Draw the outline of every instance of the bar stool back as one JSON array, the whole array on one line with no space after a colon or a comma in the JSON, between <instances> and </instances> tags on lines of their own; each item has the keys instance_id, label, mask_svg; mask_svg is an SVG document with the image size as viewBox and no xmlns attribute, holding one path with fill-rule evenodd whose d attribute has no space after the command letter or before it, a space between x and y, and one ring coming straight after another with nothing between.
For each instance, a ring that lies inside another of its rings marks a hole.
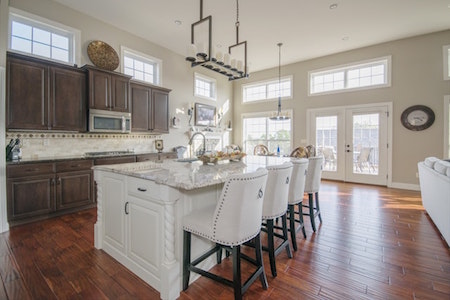
<instances>
[{"instance_id":1,"label":"bar stool back","mask_svg":"<svg viewBox=\"0 0 450 300\"><path fill-rule=\"evenodd\" d=\"M311 225L314 232L316 231L315 217L318 216L321 223L322 221L319 203L319 192L322 172L323 160L323 156L317 156L308 158L309 162L306 178L305 187L305 191L308 195L308 205L303 205L303 207L307 207L309 210L309 212L304 214L309 216L311 221ZM315 199L315 207L314 204L314 197Z\"/></svg>"},{"instance_id":2,"label":"bar stool back","mask_svg":"<svg viewBox=\"0 0 450 300\"><path fill-rule=\"evenodd\" d=\"M190 272L194 272L234 288L235 299L241 299L242 295L255 280L259 278L264 289L268 287L262 259L262 253L260 237L262 210L268 171L264 169L259 169L253 173L233 175L228 178L223 187L217 205L194 211L183 218L184 243L183 248L183 291L188 288ZM219 264L221 260L222 247L232 253L233 271L233 281L229 280L196 267L201 262L213 254L218 254L217 259ZM216 243L215 247L191 262L191 233ZM240 261L241 257L256 265L256 270L242 287L241 282ZM240 245L255 238L256 260L247 257L240 252Z\"/></svg>"},{"instance_id":3,"label":"bar stool back","mask_svg":"<svg viewBox=\"0 0 450 300\"><path fill-rule=\"evenodd\" d=\"M302 228L303 235L306 239L306 234L304 226L303 217L302 206L304 194L305 185L307 168L309 163L308 159L304 158L292 160L293 165L293 169L290 183L288 201L289 229L291 237L291 240L294 251L297 251L296 233ZM299 208L297 212L295 212L295 207ZM297 228L295 223L299 223L299 226Z\"/></svg>"},{"instance_id":4,"label":"bar stool back","mask_svg":"<svg viewBox=\"0 0 450 300\"><path fill-rule=\"evenodd\" d=\"M293 166L292 162L287 162L281 165L267 166L268 176L265 193L264 200L262 218L264 227L261 229L268 233L268 247L263 246L263 250L267 250L269 253L270 266L273 277L277 277L275 258L283 249L286 249L288 257L292 259L292 254L289 245L286 220L286 213L288 202L289 184ZM274 225L274 220L279 217L282 217L282 235L274 231L274 227L279 228ZM275 249L275 236L283 241Z\"/></svg>"}]
</instances>

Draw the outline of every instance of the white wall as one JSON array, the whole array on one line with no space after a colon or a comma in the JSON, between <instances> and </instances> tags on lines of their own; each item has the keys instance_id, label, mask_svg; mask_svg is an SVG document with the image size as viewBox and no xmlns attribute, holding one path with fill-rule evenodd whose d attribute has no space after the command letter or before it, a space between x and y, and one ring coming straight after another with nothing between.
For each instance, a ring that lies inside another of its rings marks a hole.
<instances>
[{"instance_id":1,"label":"white wall","mask_svg":"<svg viewBox=\"0 0 450 300\"><path fill-rule=\"evenodd\" d=\"M392 182L398 185L418 185L418 179L416 175L418 162L429 156L443 157L444 115L442 108L442 100L444 96L450 93L450 81L443 80L443 45L448 45L450 40L450 30L399 40L354 50L284 66L282 66L282 76L293 75L294 79L293 99L284 101L282 105L283 109L293 109L294 113L294 146L302 145L301 141L307 139L306 109L386 102L393 102L393 111L392 115L393 131ZM308 71L334 66L347 64L388 55L392 55L392 87L316 96L308 96ZM241 115L245 113L276 110L276 102L269 102L254 104L242 104L241 91L241 85L248 82L265 80L278 77L278 68L253 73L248 81L234 82L234 89L234 143L242 144ZM436 118L435 123L429 129L419 132L415 132L408 130L401 125L400 120L401 113L408 107L417 104L428 105L434 111Z\"/></svg>"}]
</instances>

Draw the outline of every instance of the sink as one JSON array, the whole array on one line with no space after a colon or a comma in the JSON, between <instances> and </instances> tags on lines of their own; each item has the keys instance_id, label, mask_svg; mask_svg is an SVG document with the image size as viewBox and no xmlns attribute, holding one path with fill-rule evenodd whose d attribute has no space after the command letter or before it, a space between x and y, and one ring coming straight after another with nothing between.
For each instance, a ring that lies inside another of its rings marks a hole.
<instances>
[{"instance_id":1,"label":"sink","mask_svg":"<svg viewBox=\"0 0 450 300\"><path fill-rule=\"evenodd\" d=\"M200 160L197 158L180 158L182 159L178 159L175 161L180 162L192 162Z\"/></svg>"}]
</instances>

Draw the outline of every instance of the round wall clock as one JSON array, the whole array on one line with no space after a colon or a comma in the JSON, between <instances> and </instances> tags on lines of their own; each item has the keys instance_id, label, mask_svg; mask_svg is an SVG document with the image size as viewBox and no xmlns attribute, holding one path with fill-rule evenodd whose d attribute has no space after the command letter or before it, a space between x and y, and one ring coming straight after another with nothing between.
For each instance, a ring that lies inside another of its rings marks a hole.
<instances>
[{"instance_id":1,"label":"round wall clock","mask_svg":"<svg viewBox=\"0 0 450 300\"><path fill-rule=\"evenodd\" d=\"M414 105L404 110L401 116L401 121L404 127L411 130L416 131L420 131L428 128L434 123L435 117L433 110L426 106L422 105Z\"/></svg>"}]
</instances>

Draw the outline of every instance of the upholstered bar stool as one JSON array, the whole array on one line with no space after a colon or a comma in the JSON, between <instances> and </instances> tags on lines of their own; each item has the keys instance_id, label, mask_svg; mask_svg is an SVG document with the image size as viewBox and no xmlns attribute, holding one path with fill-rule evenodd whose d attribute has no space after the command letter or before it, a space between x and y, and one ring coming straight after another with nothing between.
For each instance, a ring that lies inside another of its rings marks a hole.
<instances>
[{"instance_id":1,"label":"upholstered bar stool","mask_svg":"<svg viewBox=\"0 0 450 300\"><path fill-rule=\"evenodd\" d=\"M289 244L286 216L286 212L288 203L289 184L293 166L292 162L287 162L282 165L267 166L268 174L267 182L265 192L262 217L263 223L263 231L267 232L268 238L268 247L263 246L263 250L268 251L272 276L277 277L275 257L284 249L286 249L288 257L292 259L292 255ZM281 217L282 221L282 234L274 231L274 220L279 217ZM275 237L281 239L282 243L275 249Z\"/></svg>"},{"instance_id":2,"label":"upholstered bar stool","mask_svg":"<svg viewBox=\"0 0 450 300\"><path fill-rule=\"evenodd\" d=\"M305 187L305 191L308 195L308 205L303 204L303 207L309 208L309 212L303 214L309 216L311 221L311 225L314 232L316 231L315 218L317 215L321 223L322 221L319 203L319 191L321 179L323 162L323 156L317 156L315 157L308 157L309 162L306 176ZM313 204L315 199L315 205Z\"/></svg>"},{"instance_id":3,"label":"upholstered bar stool","mask_svg":"<svg viewBox=\"0 0 450 300\"><path fill-rule=\"evenodd\" d=\"M298 159L292 160L293 168L290 182L288 200L289 229L291 237L291 240L294 251L297 251L296 233L301 229L305 238L306 238L306 232L304 227L302 206L305 187L306 176L309 160L305 158ZM298 227L296 227L296 223L300 223ZM296 206L298 208L297 213L295 210Z\"/></svg>"},{"instance_id":4,"label":"upholstered bar stool","mask_svg":"<svg viewBox=\"0 0 450 300\"><path fill-rule=\"evenodd\" d=\"M266 276L263 265L260 235L263 203L268 171L264 169L259 169L253 173L233 175L228 178L224 185L217 204L203 209L194 211L183 218L184 243L183 248L183 291L188 288L190 272L194 272L234 288L235 299L241 299L243 294L255 280L259 278L264 289L268 288ZM199 268L195 266L216 252L219 264L221 260L222 248L232 253L233 275L233 281L224 278ZM215 247L191 262L191 233L216 243ZM241 286L241 272L240 261L242 257L256 266L256 270ZM254 238L256 259L250 258L241 253L239 246Z\"/></svg>"}]
</instances>

